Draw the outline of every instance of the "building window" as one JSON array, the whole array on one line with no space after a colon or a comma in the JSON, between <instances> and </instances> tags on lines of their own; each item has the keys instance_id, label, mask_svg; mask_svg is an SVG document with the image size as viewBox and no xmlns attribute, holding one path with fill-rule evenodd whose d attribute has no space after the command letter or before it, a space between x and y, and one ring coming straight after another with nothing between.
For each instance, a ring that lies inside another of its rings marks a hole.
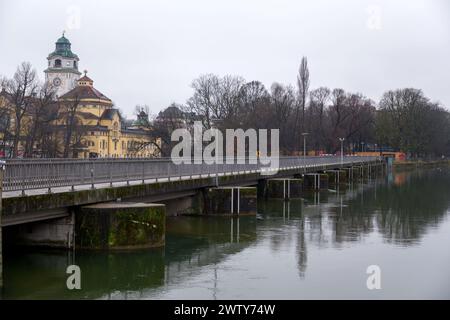
<instances>
[{"instance_id":1,"label":"building window","mask_svg":"<svg viewBox=\"0 0 450 320\"><path fill-rule=\"evenodd\" d=\"M74 61L73 66L76 70L77 68L77 61Z\"/></svg>"},{"instance_id":2,"label":"building window","mask_svg":"<svg viewBox=\"0 0 450 320\"><path fill-rule=\"evenodd\" d=\"M54 66L58 68L61 67L62 63L60 59L56 59L54 65Z\"/></svg>"}]
</instances>

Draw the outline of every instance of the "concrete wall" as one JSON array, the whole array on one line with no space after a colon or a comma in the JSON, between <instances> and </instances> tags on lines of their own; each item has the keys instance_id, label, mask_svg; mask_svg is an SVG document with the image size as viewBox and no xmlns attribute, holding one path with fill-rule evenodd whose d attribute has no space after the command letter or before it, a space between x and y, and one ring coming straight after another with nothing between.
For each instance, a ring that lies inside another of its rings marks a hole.
<instances>
[{"instance_id":1,"label":"concrete wall","mask_svg":"<svg viewBox=\"0 0 450 320\"><path fill-rule=\"evenodd\" d=\"M198 191L196 195L179 198L158 202L166 206L166 216L176 216L188 214L201 214L203 211L203 195L202 191Z\"/></svg>"},{"instance_id":2,"label":"concrete wall","mask_svg":"<svg viewBox=\"0 0 450 320\"><path fill-rule=\"evenodd\" d=\"M15 230L14 235L16 245L33 246L40 246L58 248L70 248L73 246L74 232L74 214L72 214L68 217L38 222L19 225L14 227Z\"/></svg>"}]
</instances>

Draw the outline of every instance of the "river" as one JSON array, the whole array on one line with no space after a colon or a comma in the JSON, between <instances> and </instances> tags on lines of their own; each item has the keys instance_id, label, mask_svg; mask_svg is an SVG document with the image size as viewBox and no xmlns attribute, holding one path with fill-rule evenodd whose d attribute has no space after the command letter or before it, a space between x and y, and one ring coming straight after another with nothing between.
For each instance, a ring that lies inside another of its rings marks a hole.
<instances>
[{"instance_id":1,"label":"river","mask_svg":"<svg viewBox=\"0 0 450 320\"><path fill-rule=\"evenodd\" d=\"M226 217L173 217L167 219L166 248L129 252L98 252L24 251L7 247L4 257L4 286L2 297L8 299L277 299L450 299L450 168L434 168L425 170L391 173L385 177L352 185L336 190L305 194L304 199L289 202L277 201L259 201L257 217L230 218ZM81 290L69 291L66 287L66 266L77 263L81 269ZM372 265L379 267L380 289L369 290L366 283L369 276L366 269Z\"/></svg>"}]
</instances>

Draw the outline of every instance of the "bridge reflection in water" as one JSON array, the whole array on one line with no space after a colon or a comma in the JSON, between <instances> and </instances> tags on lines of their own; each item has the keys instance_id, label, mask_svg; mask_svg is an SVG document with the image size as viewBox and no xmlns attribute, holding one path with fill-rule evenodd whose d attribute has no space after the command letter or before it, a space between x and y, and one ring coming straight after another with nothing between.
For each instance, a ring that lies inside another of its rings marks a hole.
<instances>
[{"instance_id":1,"label":"bridge reflection in water","mask_svg":"<svg viewBox=\"0 0 450 320\"><path fill-rule=\"evenodd\" d=\"M134 252L77 252L75 257L63 253L47 252L17 253L10 249L6 254L3 297L12 299L21 298L41 299L52 298L72 299L87 298L114 299L159 298L207 298L212 299L265 297L270 298L339 297L370 297L363 283L358 285L353 265L365 264L369 261L380 261L388 265L387 257L415 247L415 253L405 260L412 259L411 274L423 272L429 277L428 285L439 283L445 274L428 272L432 266L426 263L427 252L421 249L425 237L431 231L449 226L445 222L450 204L450 172L444 168L402 175L401 179L386 179L351 185L344 189L305 194L303 200L289 201L259 201L258 217L224 218L175 217L167 219L167 241L166 248ZM76 262L82 269L82 291L68 291L65 287L67 265ZM390 278L399 289L391 289L393 294L408 296L414 292L402 291L403 279L400 273ZM328 270L339 270L344 273L330 275L336 283L328 282ZM450 298L450 291L440 291L441 297ZM340 277L348 283L348 288L342 289ZM450 262L450 257L443 256L442 264ZM400 266L390 265L390 269L401 270ZM431 292L423 282L424 292ZM317 275L321 271L323 279L318 280ZM388 287L382 294L391 294Z\"/></svg>"}]
</instances>

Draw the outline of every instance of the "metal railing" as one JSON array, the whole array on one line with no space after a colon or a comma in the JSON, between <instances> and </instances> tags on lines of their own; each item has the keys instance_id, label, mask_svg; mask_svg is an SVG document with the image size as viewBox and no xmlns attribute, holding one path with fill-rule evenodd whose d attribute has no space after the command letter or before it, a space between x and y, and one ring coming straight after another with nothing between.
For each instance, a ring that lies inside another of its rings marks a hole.
<instances>
[{"instance_id":1,"label":"metal railing","mask_svg":"<svg viewBox=\"0 0 450 320\"><path fill-rule=\"evenodd\" d=\"M223 175L234 175L254 173L267 174L278 171L315 167L319 168L329 165L350 165L361 164L380 160L380 157L369 157L347 156L342 159L338 156L325 156L323 157L280 157L278 168L271 168L259 159L254 158L246 159L246 163L237 163L236 158L231 165L224 160L222 164L174 164L171 159L42 159L16 159L6 160L6 169L4 173L3 186L3 191L21 191L24 195L26 190L39 189L46 189L50 192L51 188L64 187L72 187L84 185L91 185L92 189L97 184L125 182L139 181L146 184L148 180L194 178Z\"/></svg>"}]
</instances>

